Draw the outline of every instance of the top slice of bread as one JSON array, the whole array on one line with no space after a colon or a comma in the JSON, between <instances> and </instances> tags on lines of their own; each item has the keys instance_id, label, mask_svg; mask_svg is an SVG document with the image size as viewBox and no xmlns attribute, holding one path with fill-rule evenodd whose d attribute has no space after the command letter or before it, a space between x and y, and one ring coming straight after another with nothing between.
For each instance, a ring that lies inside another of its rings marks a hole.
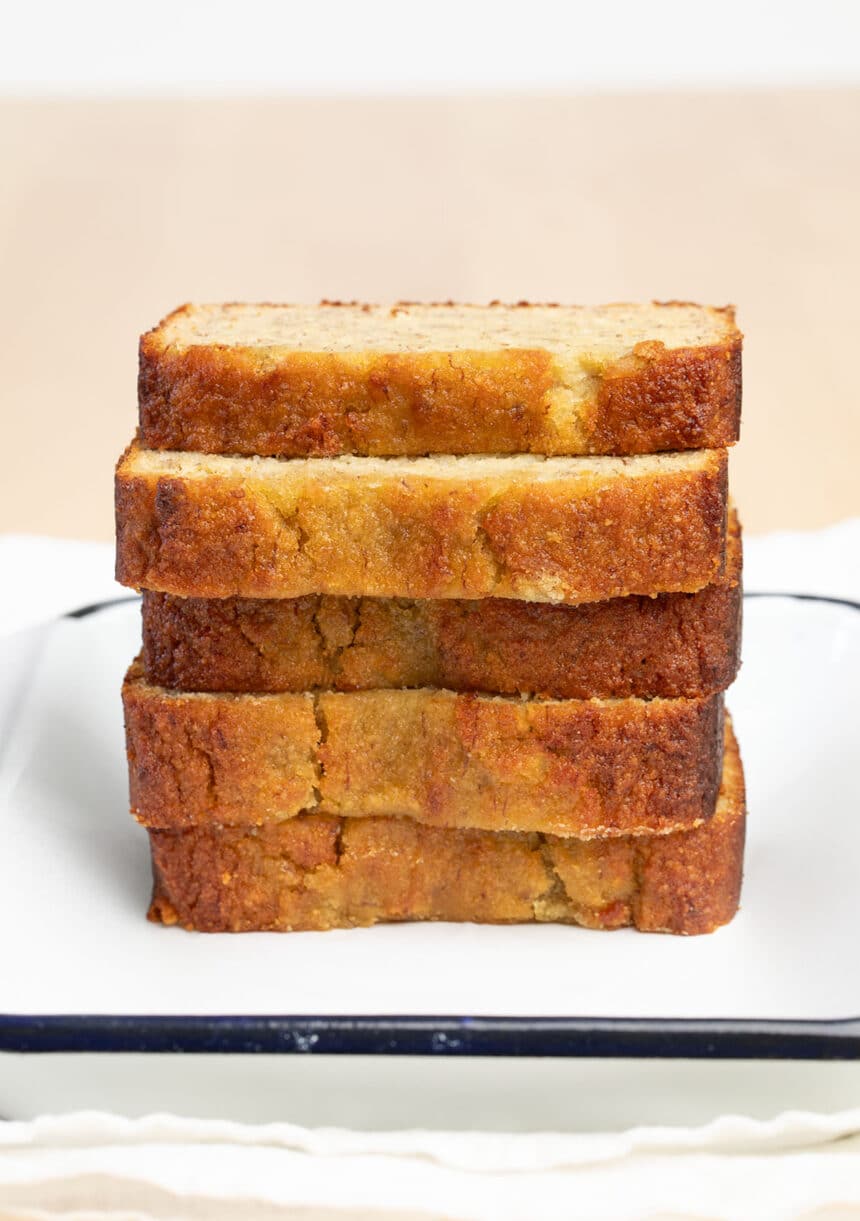
<instances>
[{"instance_id":1,"label":"top slice of bread","mask_svg":"<svg viewBox=\"0 0 860 1221\"><path fill-rule=\"evenodd\" d=\"M593 306L408 304L389 306L329 303L318 305L185 305L141 339L139 389L141 443L149 448L264 456L405 455L527 452L548 455L612 454L625 455L725 446L738 438L741 392L741 339L732 310L674 302Z\"/></svg>"}]
</instances>

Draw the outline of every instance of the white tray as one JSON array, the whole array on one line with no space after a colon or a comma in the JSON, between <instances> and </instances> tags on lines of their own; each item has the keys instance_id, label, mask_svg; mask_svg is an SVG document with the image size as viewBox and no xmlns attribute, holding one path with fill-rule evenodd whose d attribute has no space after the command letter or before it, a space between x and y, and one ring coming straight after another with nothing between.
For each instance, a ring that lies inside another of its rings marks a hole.
<instances>
[{"instance_id":1,"label":"white tray","mask_svg":"<svg viewBox=\"0 0 860 1221\"><path fill-rule=\"evenodd\" d=\"M0 1016L0 1048L508 1052L537 1054L860 1055L860 980L856 948L860 914L860 773L856 759L860 738L860 607L819 600L756 597L746 600L743 674L728 695L747 773L749 819L742 909L731 925L707 937L684 938L550 926L396 925L328 933L200 935L149 924L144 917L151 887L146 833L129 818L119 687L124 670L140 644L137 602L117 604L2 641L6 728L0 760Z\"/></svg>"}]
</instances>

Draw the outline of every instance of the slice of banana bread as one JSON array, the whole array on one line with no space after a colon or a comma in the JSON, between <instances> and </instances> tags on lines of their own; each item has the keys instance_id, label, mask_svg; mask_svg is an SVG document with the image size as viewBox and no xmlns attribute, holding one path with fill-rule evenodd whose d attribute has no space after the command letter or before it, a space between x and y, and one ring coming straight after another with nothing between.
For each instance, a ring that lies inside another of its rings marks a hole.
<instances>
[{"instance_id":1,"label":"slice of banana bread","mask_svg":"<svg viewBox=\"0 0 860 1221\"><path fill-rule=\"evenodd\" d=\"M726 689L738 669L742 604L740 527L734 510L730 511L725 574L696 594L668 593L654 597L636 596L574 606L495 599L472 601L351 598L311 595L297 599L196 599L145 591L143 598L143 663L146 680L155 685L192 691L277 692L329 688L342 691L387 687L440 687L455 690L561 698L694 697Z\"/></svg>"},{"instance_id":2,"label":"slice of banana bread","mask_svg":"<svg viewBox=\"0 0 860 1221\"><path fill-rule=\"evenodd\" d=\"M694 829L669 834L584 842L547 835L440 829L397 817L340 818L316 813L256 829L198 827L183 831L150 831L154 884L149 919L200 931L319 930L405 920L439 920L489 922L568 922L601 929L632 925L641 930L689 934L708 933L733 918L740 896L745 828L744 778L737 746L727 721L722 781L714 818Z\"/></svg>"},{"instance_id":3,"label":"slice of banana bread","mask_svg":"<svg viewBox=\"0 0 860 1221\"><path fill-rule=\"evenodd\" d=\"M582 306L410 304L391 307L327 303L319 305L185 305L141 339L139 386L141 437L147 447L290 457L344 454L389 455L444 453L636 454L669 450L722 447L737 439L741 396L741 339L732 311L682 303Z\"/></svg>"},{"instance_id":4,"label":"slice of banana bread","mask_svg":"<svg viewBox=\"0 0 860 1221\"><path fill-rule=\"evenodd\" d=\"M198 824L244 825L286 820L308 811L346 816L401 815L439 826L538 832L586 837L668 831L700 822L713 815L721 765L723 696L683 700L526 700L423 689L257 695L179 693L146 684L136 663L123 686L132 811L145 826L178 828Z\"/></svg>"},{"instance_id":5,"label":"slice of banana bread","mask_svg":"<svg viewBox=\"0 0 860 1221\"><path fill-rule=\"evenodd\" d=\"M465 599L491 597L574 603L638 594L699 590L719 577L724 567L727 497L724 449L622 458L540 458L529 455L499 457L275 459L226 457L145 450L133 444L119 462L116 481L117 577L124 584L190 597L294 597L308 595Z\"/></svg>"}]
</instances>

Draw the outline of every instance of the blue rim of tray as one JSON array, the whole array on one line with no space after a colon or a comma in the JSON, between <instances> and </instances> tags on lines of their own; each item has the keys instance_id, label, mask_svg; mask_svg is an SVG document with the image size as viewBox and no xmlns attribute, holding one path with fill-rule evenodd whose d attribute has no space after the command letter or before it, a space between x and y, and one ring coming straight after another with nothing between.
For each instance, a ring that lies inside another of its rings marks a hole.
<instances>
[{"instance_id":1,"label":"blue rim of tray","mask_svg":"<svg viewBox=\"0 0 860 1221\"><path fill-rule=\"evenodd\" d=\"M860 1017L810 1021L779 1021L764 1019L653 1019L448 1016L248 1016L72 1015L0 1015L0 1051L14 1052L304 1054L674 1058L820 1060L860 1060ZM745 598L785 598L834 604L860 610L860 602L834 597L792 593L749 592ZM133 596L90 604L68 613L65 618L82 618L124 602L138 600Z\"/></svg>"}]
</instances>

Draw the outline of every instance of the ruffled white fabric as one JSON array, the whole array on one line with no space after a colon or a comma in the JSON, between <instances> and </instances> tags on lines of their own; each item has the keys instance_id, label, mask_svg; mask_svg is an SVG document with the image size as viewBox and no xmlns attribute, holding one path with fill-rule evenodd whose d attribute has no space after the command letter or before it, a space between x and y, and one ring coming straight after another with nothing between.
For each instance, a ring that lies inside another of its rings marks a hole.
<instances>
[{"instance_id":1,"label":"ruffled white fabric","mask_svg":"<svg viewBox=\"0 0 860 1221\"><path fill-rule=\"evenodd\" d=\"M642 1128L615 1135L511 1135L419 1132L371 1133L303 1129L283 1123L257 1127L156 1115L139 1121L87 1112L0 1127L0 1200L15 1218L84 1220L194 1218L272 1221L276 1218L373 1218L558 1221L695 1217L745 1221L851 1217L860 1206L860 1110L826 1117L791 1112L765 1123L727 1116L699 1129Z\"/></svg>"}]
</instances>

